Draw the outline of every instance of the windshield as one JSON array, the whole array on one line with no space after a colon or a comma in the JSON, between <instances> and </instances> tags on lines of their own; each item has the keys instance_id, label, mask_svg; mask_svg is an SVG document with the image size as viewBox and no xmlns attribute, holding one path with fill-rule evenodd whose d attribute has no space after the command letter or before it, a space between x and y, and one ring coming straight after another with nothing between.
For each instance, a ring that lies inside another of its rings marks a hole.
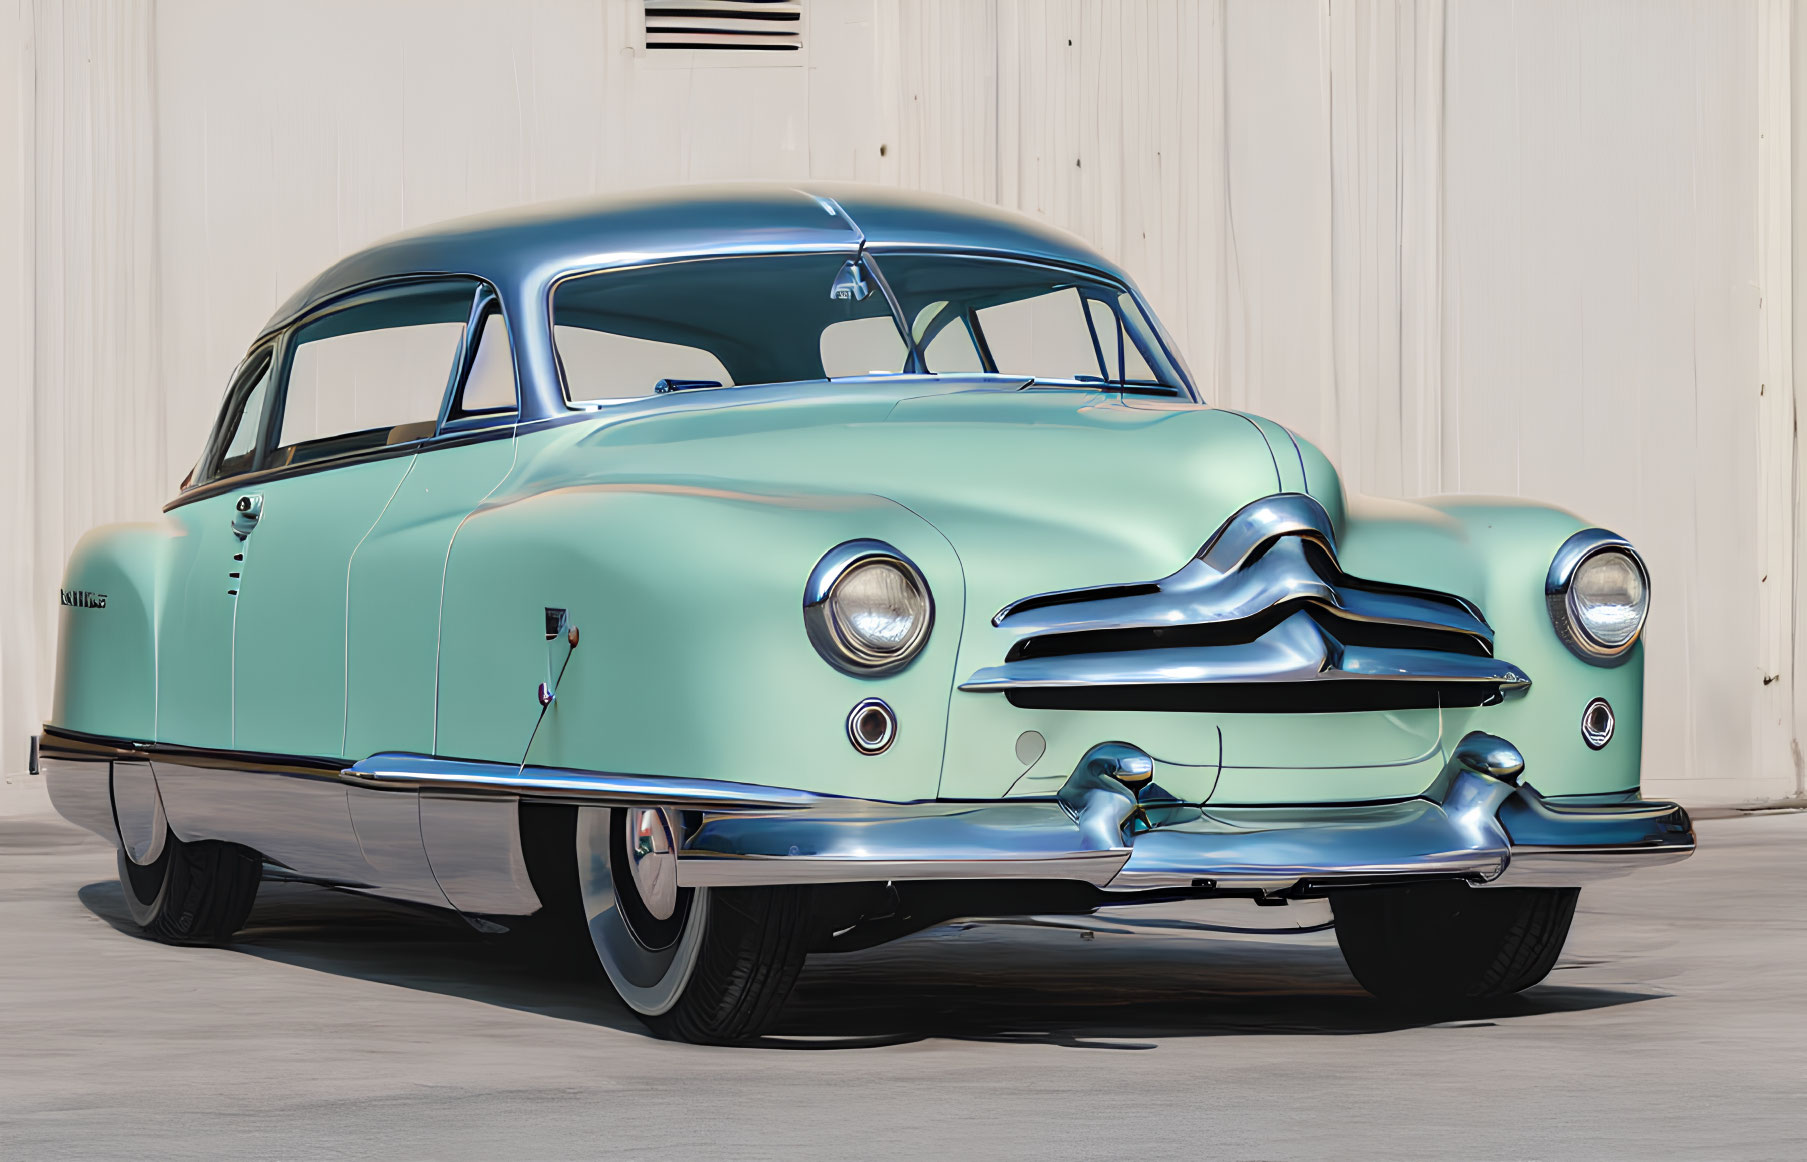
<instances>
[{"instance_id":1,"label":"windshield","mask_svg":"<svg viewBox=\"0 0 1807 1162\"><path fill-rule=\"evenodd\" d=\"M571 277L558 283L552 297L553 334L568 401L579 406L679 390L878 375L997 373L1053 385L1183 395L1185 382L1138 304L1120 285L1024 261L921 252L850 258L845 252L732 257L670 262Z\"/></svg>"}]
</instances>

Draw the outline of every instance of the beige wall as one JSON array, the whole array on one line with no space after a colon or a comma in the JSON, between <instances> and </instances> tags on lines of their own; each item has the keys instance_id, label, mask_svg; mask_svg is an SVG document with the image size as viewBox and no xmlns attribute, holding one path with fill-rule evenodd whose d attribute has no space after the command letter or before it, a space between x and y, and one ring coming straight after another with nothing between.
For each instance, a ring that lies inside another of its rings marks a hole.
<instances>
[{"instance_id":1,"label":"beige wall","mask_svg":"<svg viewBox=\"0 0 1807 1162\"><path fill-rule=\"evenodd\" d=\"M334 257L390 231L477 209L631 186L713 178L816 176L881 181L997 201L1075 230L1131 268L1175 331L1211 399L1269 414L1324 444L1355 488L1396 495L1475 490L1528 496L1573 508L1643 546L1656 576L1646 747L1647 788L1703 804L1801 795L1797 548L1804 535L1791 356L1804 312L1789 292L1799 273L1802 0L1585 0L1123 0L811 0L801 57L752 67L646 56L632 0L501 3L0 0L0 387L11 423L0 425L0 760L17 799L26 737L48 709L58 569L73 539L95 522L152 517L189 465L243 343L284 296Z\"/></svg>"}]
</instances>

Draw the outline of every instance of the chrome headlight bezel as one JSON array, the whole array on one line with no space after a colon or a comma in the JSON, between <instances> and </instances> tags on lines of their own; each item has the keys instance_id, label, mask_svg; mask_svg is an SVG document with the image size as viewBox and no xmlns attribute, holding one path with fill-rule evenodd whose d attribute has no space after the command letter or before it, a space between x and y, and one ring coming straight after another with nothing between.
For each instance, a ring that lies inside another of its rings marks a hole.
<instances>
[{"instance_id":1,"label":"chrome headlight bezel","mask_svg":"<svg viewBox=\"0 0 1807 1162\"><path fill-rule=\"evenodd\" d=\"M803 613L808 636L819 654L833 667L852 676L867 678L887 676L905 669L923 651L932 630L935 610L932 592L922 571L896 548L882 541L864 539L845 542L828 551L813 568L807 580L803 601ZM884 563L898 570L922 597L923 613L913 625L909 635L897 649L886 652L877 651L846 633L833 607L842 582L859 568L876 563Z\"/></svg>"},{"instance_id":2,"label":"chrome headlight bezel","mask_svg":"<svg viewBox=\"0 0 1807 1162\"><path fill-rule=\"evenodd\" d=\"M1555 554L1546 577L1546 602L1551 622L1558 637L1576 656L1593 665L1607 667L1622 664L1640 639L1647 620L1650 602L1650 577L1642 558L1627 540L1607 530L1595 528L1581 531L1568 538ZM1586 562L1604 553L1617 553L1627 558L1637 571L1644 590L1644 600L1637 627L1626 641L1619 644L1606 643L1590 632L1580 617L1573 592L1573 581Z\"/></svg>"}]
</instances>

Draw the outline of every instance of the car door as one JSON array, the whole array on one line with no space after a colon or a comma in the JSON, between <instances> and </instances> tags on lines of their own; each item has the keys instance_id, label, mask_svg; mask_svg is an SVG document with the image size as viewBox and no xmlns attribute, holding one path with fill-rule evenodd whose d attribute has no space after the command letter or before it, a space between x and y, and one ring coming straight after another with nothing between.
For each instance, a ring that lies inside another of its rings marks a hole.
<instances>
[{"instance_id":1,"label":"car door","mask_svg":"<svg viewBox=\"0 0 1807 1162\"><path fill-rule=\"evenodd\" d=\"M234 644L234 735L237 748L278 755L342 757L345 727L348 579L353 555L384 513L413 467L416 452L437 430L450 378L456 371L476 285L468 279L382 288L342 301L300 322L283 346L265 476L252 502L258 516L247 538Z\"/></svg>"},{"instance_id":2,"label":"car door","mask_svg":"<svg viewBox=\"0 0 1807 1162\"><path fill-rule=\"evenodd\" d=\"M506 317L496 296L486 286L477 294L455 384L437 435L417 451L411 470L352 558L348 584L347 683L344 754L354 760L385 752L435 753L437 676L441 599L448 555L459 526L507 476L514 463L514 428L519 415L517 380Z\"/></svg>"},{"instance_id":3,"label":"car door","mask_svg":"<svg viewBox=\"0 0 1807 1162\"><path fill-rule=\"evenodd\" d=\"M389 286L331 304L290 328L274 351L268 409L255 468L224 495L240 541L229 658L231 755L176 756L156 764L157 783L181 838L228 838L304 875L350 885L382 885L386 874L366 859L354 826L345 784L338 779L344 727L348 571L352 556L406 478L418 446L434 434L474 294L474 281Z\"/></svg>"},{"instance_id":4,"label":"car door","mask_svg":"<svg viewBox=\"0 0 1807 1162\"><path fill-rule=\"evenodd\" d=\"M406 478L353 556L349 576L345 755L358 760L382 752L435 753L441 603L449 553L462 523L505 478L513 466L518 390L506 317L492 291L483 287L474 302L458 375L436 437L421 446ZM362 851L388 895L434 903L434 896L466 912L512 914L537 908L521 854L517 810L511 800L481 800L431 794L406 795L348 787L349 808Z\"/></svg>"}]
</instances>

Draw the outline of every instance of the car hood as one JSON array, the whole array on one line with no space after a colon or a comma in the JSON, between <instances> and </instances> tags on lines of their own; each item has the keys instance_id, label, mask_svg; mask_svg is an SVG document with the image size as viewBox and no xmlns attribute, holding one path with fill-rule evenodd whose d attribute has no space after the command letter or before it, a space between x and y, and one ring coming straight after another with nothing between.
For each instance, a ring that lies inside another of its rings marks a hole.
<instances>
[{"instance_id":1,"label":"car hood","mask_svg":"<svg viewBox=\"0 0 1807 1162\"><path fill-rule=\"evenodd\" d=\"M946 535L960 558L969 608L987 617L1008 602L1035 592L1162 577L1180 568L1233 511L1283 487L1275 452L1259 424L1240 414L1175 400L929 379L920 381L814 385L813 390L737 389L606 417L549 466L565 485L575 468L585 481L631 480L725 484L752 491L875 494L909 508Z\"/></svg>"}]
</instances>

